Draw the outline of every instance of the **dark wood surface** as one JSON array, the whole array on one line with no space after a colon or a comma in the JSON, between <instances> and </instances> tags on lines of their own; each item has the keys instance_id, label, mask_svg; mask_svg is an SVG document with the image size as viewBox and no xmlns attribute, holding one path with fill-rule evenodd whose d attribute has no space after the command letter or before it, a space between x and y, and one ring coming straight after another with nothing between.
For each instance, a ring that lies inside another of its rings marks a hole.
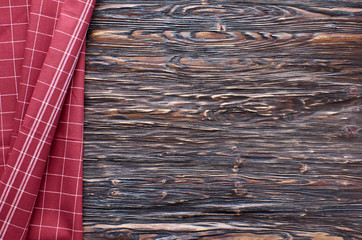
<instances>
[{"instance_id":1,"label":"dark wood surface","mask_svg":"<svg viewBox=\"0 0 362 240\"><path fill-rule=\"evenodd\" d=\"M150 0L120 1L98 0L88 35L86 89L84 162L84 239L146 240L151 239L168 240L179 239L269 240L306 239L323 240L362 239L362 99L362 2L357 0L288 0L224 1L202 0L198 1L166 0L158 1Z\"/></svg>"}]
</instances>

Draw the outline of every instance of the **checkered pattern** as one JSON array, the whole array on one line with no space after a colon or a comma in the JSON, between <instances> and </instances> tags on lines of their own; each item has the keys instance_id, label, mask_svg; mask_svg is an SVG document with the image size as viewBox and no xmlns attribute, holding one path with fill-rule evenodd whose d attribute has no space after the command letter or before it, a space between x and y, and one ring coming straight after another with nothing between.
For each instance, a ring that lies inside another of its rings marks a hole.
<instances>
[{"instance_id":1,"label":"checkered pattern","mask_svg":"<svg viewBox=\"0 0 362 240\"><path fill-rule=\"evenodd\" d=\"M82 239L82 157L83 127L84 64L85 37L95 0L1 0L0 5L0 239L8 240L27 239Z\"/></svg>"}]
</instances>

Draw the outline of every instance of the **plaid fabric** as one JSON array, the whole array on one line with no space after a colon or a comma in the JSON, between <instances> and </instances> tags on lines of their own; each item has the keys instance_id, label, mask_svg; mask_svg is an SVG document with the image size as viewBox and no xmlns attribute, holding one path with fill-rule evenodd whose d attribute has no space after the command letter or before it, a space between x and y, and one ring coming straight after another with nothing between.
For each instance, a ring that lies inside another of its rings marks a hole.
<instances>
[{"instance_id":1,"label":"plaid fabric","mask_svg":"<svg viewBox=\"0 0 362 240\"><path fill-rule=\"evenodd\" d=\"M85 37L95 0L1 0L0 5L0 239L10 240L25 239L82 239L82 158L83 128L84 64Z\"/></svg>"}]
</instances>

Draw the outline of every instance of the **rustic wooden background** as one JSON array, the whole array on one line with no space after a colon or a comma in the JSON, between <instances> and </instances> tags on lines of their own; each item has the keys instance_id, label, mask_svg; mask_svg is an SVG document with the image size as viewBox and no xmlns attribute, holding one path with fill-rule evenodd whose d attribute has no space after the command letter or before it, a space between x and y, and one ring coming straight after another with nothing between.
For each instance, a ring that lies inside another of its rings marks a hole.
<instances>
[{"instance_id":1,"label":"rustic wooden background","mask_svg":"<svg viewBox=\"0 0 362 240\"><path fill-rule=\"evenodd\" d=\"M362 93L362 2L358 0L234 0L230 1L222 0L146 0L120 1L98 0L89 31L87 57L84 161L84 221L85 239L145 240L150 239L168 240L179 239L272 240L295 239L333 240L362 239Z\"/></svg>"}]
</instances>

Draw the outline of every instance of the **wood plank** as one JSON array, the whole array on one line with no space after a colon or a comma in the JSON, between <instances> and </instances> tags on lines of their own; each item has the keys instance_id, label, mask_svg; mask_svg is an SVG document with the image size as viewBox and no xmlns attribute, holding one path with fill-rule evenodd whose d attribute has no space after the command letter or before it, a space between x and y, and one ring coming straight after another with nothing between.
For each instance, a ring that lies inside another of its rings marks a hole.
<instances>
[{"instance_id":1,"label":"wood plank","mask_svg":"<svg viewBox=\"0 0 362 240\"><path fill-rule=\"evenodd\" d=\"M361 104L362 78L362 5L360 1L312 0L201 1L147 1L143 0L125 1L99 0L90 27L87 44L86 96L84 162L84 219L85 239L251 239L302 239L327 240L362 239L362 179Z\"/></svg>"}]
</instances>

